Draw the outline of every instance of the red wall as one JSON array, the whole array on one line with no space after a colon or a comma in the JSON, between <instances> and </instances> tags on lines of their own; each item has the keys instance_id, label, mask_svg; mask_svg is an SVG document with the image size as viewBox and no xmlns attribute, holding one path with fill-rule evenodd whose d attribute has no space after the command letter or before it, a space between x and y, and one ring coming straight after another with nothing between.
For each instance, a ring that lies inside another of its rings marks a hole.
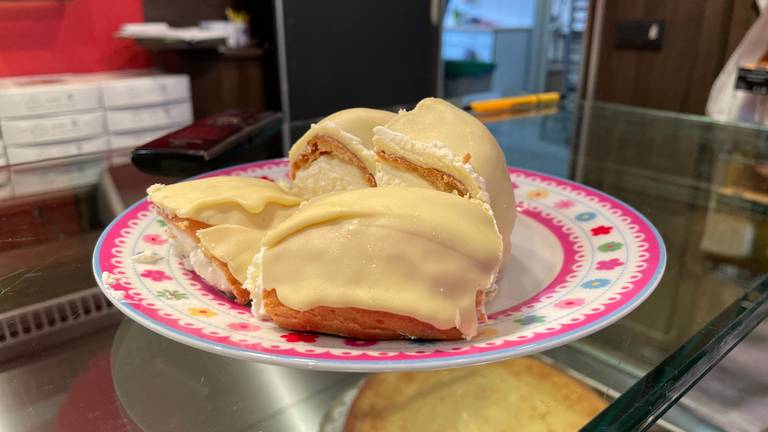
<instances>
[{"instance_id":1,"label":"red wall","mask_svg":"<svg viewBox=\"0 0 768 432\"><path fill-rule=\"evenodd\" d=\"M113 34L123 22L143 22L142 0L72 0L68 1L50 0L6 0L0 2L0 76L78 72L88 72L151 67L151 59L147 52L130 41L113 38Z\"/></svg>"}]
</instances>

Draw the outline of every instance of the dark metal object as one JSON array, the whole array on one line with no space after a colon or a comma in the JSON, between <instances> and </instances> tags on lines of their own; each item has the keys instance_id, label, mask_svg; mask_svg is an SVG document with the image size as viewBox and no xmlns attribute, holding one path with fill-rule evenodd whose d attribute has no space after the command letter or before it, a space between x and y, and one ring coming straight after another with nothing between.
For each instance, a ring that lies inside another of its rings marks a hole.
<instances>
[{"instance_id":1,"label":"dark metal object","mask_svg":"<svg viewBox=\"0 0 768 432\"><path fill-rule=\"evenodd\" d=\"M140 170L150 174L169 176L189 176L234 164L277 157L281 155L279 133L282 117L280 113L270 111L258 113L236 110L232 110L203 119L189 126L164 136L135 149L132 154L132 162Z\"/></svg>"},{"instance_id":2,"label":"dark metal object","mask_svg":"<svg viewBox=\"0 0 768 432\"><path fill-rule=\"evenodd\" d=\"M641 21L622 21L617 24L617 30L616 47L620 49L655 50L662 49L665 26L665 21L661 20L643 20Z\"/></svg>"}]
</instances>

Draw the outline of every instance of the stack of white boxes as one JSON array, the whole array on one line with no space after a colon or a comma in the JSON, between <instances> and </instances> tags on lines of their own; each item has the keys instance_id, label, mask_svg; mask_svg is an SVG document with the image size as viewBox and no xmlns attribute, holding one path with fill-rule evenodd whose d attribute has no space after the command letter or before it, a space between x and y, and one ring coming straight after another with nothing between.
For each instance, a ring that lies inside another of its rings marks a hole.
<instances>
[{"instance_id":1,"label":"stack of white boxes","mask_svg":"<svg viewBox=\"0 0 768 432\"><path fill-rule=\"evenodd\" d=\"M167 75L141 71L88 74L73 74L0 79L0 167L10 165L15 195L37 192L49 187L60 186L67 187L94 181L103 166L103 151L113 148L131 148L145 143L191 123L193 119L189 78L187 75ZM85 154L93 157L32 165L17 165ZM10 189L7 168L0 177L0 198L8 194L3 188Z\"/></svg>"},{"instance_id":2,"label":"stack of white boxes","mask_svg":"<svg viewBox=\"0 0 768 432\"><path fill-rule=\"evenodd\" d=\"M0 153L7 154L9 164L17 164L118 148L134 147L190 124L193 118L189 77L185 75L154 74L143 72L118 72L114 73L84 74L10 78L0 80L0 133L4 147L0 147Z\"/></svg>"},{"instance_id":3,"label":"stack of white boxes","mask_svg":"<svg viewBox=\"0 0 768 432\"><path fill-rule=\"evenodd\" d=\"M101 81L100 86L106 117L106 124L110 134L111 147L115 149L136 147L192 123L193 117L189 77L185 75L148 75L144 76L128 76Z\"/></svg>"},{"instance_id":4,"label":"stack of white boxes","mask_svg":"<svg viewBox=\"0 0 768 432\"><path fill-rule=\"evenodd\" d=\"M8 163L17 164L102 150L106 150L109 145L99 89L96 83L80 83L66 76L59 76L5 79L0 81L0 130Z\"/></svg>"}]
</instances>

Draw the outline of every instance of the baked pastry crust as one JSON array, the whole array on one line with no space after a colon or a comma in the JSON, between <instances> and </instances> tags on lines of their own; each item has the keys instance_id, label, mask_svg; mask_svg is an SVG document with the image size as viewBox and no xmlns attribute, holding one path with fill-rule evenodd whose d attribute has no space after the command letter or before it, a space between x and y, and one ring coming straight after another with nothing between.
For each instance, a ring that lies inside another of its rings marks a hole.
<instances>
[{"instance_id":1,"label":"baked pastry crust","mask_svg":"<svg viewBox=\"0 0 768 432\"><path fill-rule=\"evenodd\" d=\"M375 340L410 339L415 338L437 340L456 340L463 339L461 332L456 328L441 330L429 324L410 317L387 312L348 307L343 308L320 306L304 311L295 310L281 303L275 289L265 289L262 293L262 307L276 324L285 329L332 334L356 339ZM476 299L480 321L486 320L480 306L484 300L482 291L478 291Z\"/></svg>"},{"instance_id":2,"label":"baked pastry crust","mask_svg":"<svg viewBox=\"0 0 768 432\"><path fill-rule=\"evenodd\" d=\"M581 428L608 404L596 392L569 375L537 359L524 357L486 365L435 371L376 374L367 378L349 412L344 430L348 432L407 432L411 431L426 432L450 430L513 431L575 431Z\"/></svg>"},{"instance_id":3,"label":"baked pastry crust","mask_svg":"<svg viewBox=\"0 0 768 432\"><path fill-rule=\"evenodd\" d=\"M437 190L450 193L457 192L459 196L466 197L469 193L466 185L454 176L436 168L426 167L417 164L402 156L390 154L382 150L378 150L376 154L382 161L415 173L427 181Z\"/></svg>"}]
</instances>

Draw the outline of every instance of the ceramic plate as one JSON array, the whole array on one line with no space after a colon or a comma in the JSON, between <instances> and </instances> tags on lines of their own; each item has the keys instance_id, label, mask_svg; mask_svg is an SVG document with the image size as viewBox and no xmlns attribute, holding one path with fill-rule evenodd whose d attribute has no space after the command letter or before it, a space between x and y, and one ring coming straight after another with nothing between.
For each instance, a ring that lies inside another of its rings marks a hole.
<instances>
[{"instance_id":1,"label":"ceramic plate","mask_svg":"<svg viewBox=\"0 0 768 432\"><path fill-rule=\"evenodd\" d=\"M470 341L365 341L283 330L268 320L253 318L249 308L235 304L183 267L180 259L172 254L162 221L153 215L149 204L145 199L130 207L105 229L94 250L93 269L102 290L123 313L149 329L182 343L231 357L293 367L346 371L378 371L432 369L471 365L531 354L576 340L611 324L638 306L654 289L663 273L666 257L663 242L655 228L640 213L618 200L586 186L532 171L509 168L518 203L519 217L512 236L512 255L500 281L498 295L488 304L489 320L481 325L477 336ZM276 179L287 178L287 160L274 160L241 165L204 175L237 175ZM160 254L164 258L152 264L135 263L130 257L147 250ZM116 276L111 284L104 283L103 272Z\"/></svg>"}]
</instances>

